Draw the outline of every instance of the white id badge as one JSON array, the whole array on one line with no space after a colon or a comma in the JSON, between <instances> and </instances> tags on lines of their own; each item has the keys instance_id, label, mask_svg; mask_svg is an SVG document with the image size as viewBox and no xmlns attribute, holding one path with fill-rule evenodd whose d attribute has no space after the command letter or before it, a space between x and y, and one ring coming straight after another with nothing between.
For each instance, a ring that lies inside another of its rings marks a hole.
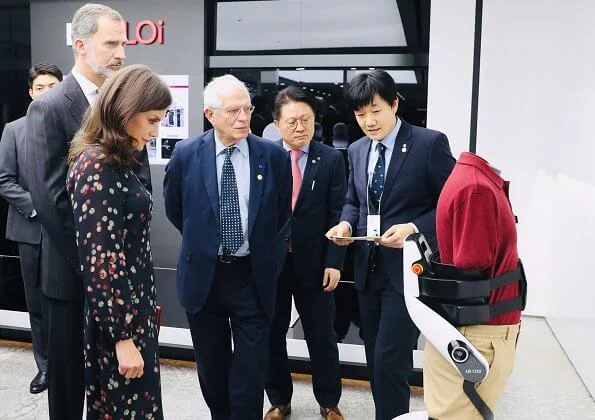
<instances>
[{"instance_id":1,"label":"white id badge","mask_svg":"<svg viewBox=\"0 0 595 420\"><path fill-rule=\"evenodd\" d=\"M370 237L377 237L381 236L380 229L380 215L368 215L367 218L367 236Z\"/></svg>"}]
</instances>

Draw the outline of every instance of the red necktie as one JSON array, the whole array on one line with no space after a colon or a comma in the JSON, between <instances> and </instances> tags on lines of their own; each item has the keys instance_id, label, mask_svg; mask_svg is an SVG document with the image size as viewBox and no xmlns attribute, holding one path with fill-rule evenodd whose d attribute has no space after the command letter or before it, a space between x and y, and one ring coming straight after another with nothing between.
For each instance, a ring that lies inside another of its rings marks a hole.
<instances>
[{"instance_id":1,"label":"red necktie","mask_svg":"<svg viewBox=\"0 0 595 420\"><path fill-rule=\"evenodd\" d=\"M293 183L292 192L292 210L294 210L299 194L301 188L302 182L302 175L298 164L298 160L300 159L304 152L298 149L291 149L291 163Z\"/></svg>"}]
</instances>

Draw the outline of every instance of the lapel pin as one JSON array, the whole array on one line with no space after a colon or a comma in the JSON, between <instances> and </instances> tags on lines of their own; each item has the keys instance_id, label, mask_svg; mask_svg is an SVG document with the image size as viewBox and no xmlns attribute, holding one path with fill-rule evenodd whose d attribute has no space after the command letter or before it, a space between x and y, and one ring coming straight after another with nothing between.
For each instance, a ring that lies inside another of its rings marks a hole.
<instances>
[{"instance_id":1,"label":"lapel pin","mask_svg":"<svg viewBox=\"0 0 595 420\"><path fill-rule=\"evenodd\" d=\"M263 175L259 174L257 176L257 180L262 181L263 179Z\"/></svg>"},{"instance_id":2,"label":"lapel pin","mask_svg":"<svg viewBox=\"0 0 595 420\"><path fill-rule=\"evenodd\" d=\"M408 145L404 144L403 143L401 151L404 153L408 152L407 151L407 146Z\"/></svg>"},{"instance_id":3,"label":"lapel pin","mask_svg":"<svg viewBox=\"0 0 595 420\"><path fill-rule=\"evenodd\" d=\"M319 155L317 158L317 160L320 160L321 159Z\"/></svg>"},{"instance_id":4,"label":"lapel pin","mask_svg":"<svg viewBox=\"0 0 595 420\"><path fill-rule=\"evenodd\" d=\"M315 162L317 161L313 159L311 162L313 164L317 163Z\"/></svg>"}]
</instances>

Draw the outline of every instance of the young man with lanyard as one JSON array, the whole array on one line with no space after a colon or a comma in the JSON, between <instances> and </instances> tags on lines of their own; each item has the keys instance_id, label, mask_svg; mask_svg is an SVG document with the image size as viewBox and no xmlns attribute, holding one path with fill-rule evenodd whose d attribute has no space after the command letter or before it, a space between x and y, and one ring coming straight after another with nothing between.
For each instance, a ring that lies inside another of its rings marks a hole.
<instances>
[{"instance_id":1,"label":"young man with lanyard","mask_svg":"<svg viewBox=\"0 0 595 420\"><path fill-rule=\"evenodd\" d=\"M357 75L350 83L346 92L346 98L354 112L356 119L366 136L353 143L348 150L350 168L346 201L339 223L327 232L327 237L342 246L353 242L352 237L375 237L373 241L357 240L354 249L354 269L355 285L358 295L366 357L376 409L376 420L388 420L409 411L410 391L407 380L412 370L412 352L419 333L408 315L403 296L403 241L408 235L417 232L433 235L435 231L435 209L441 190L455 163L450 151L447 137L440 132L410 125L396 116L399 103L394 81L387 72L379 70Z\"/></svg>"}]
</instances>

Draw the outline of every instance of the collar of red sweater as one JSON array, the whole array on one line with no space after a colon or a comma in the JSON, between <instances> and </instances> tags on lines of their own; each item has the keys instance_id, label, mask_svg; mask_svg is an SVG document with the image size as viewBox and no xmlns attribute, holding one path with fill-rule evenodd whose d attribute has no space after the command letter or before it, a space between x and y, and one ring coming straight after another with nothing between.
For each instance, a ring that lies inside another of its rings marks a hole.
<instances>
[{"instance_id":1,"label":"collar of red sweater","mask_svg":"<svg viewBox=\"0 0 595 420\"><path fill-rule=\"evenodd\" d=\"M504 179L499 176L490 166L490 165L486 160L475 154L470 152L462 152L458 160L458 164L468 165L472 166L486 175L490 180L496 184L499 188L504 189L505 185Z\"/></svg>"}]
</instances>

